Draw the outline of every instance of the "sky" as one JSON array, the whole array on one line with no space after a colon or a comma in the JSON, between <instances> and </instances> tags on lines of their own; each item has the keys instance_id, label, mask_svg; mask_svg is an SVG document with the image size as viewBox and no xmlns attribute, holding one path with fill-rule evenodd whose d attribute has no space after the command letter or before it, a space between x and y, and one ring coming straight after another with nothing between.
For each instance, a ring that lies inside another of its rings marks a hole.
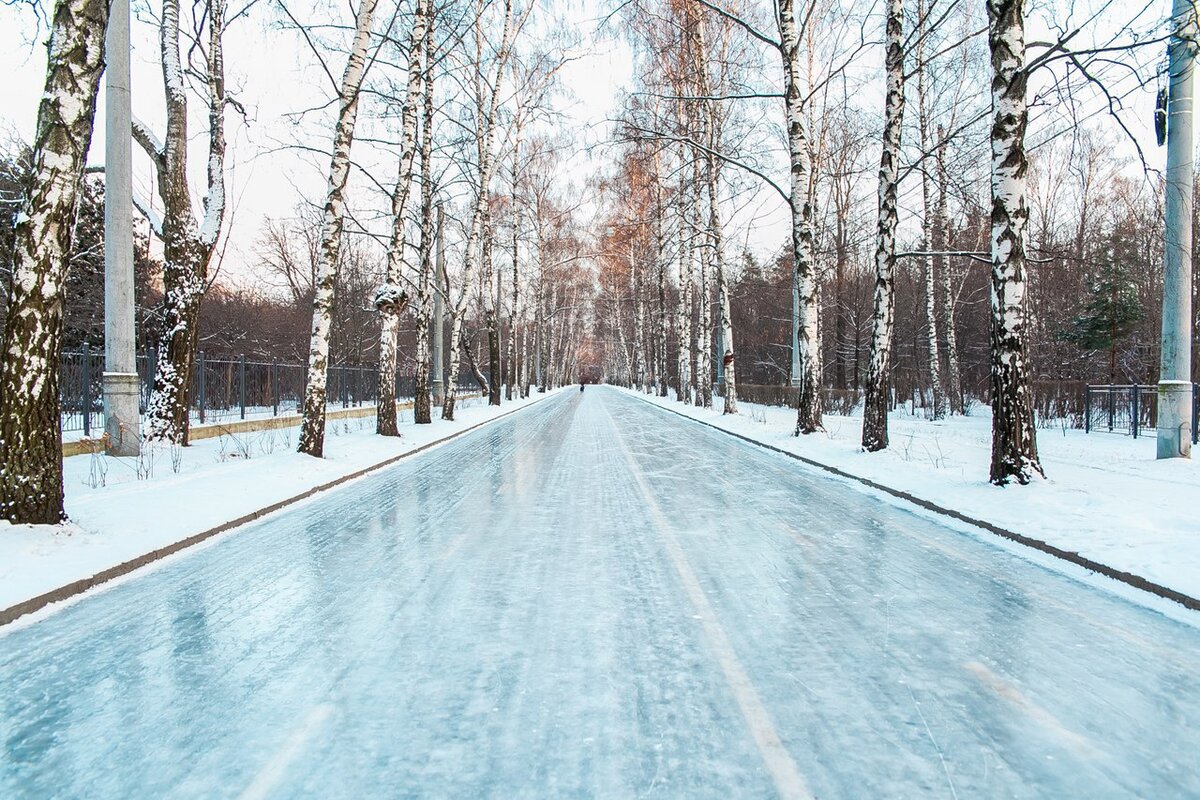
<instances>
[{"instance_id":1,"label":"sky","mask_svg":"<svg viewBox=\"0 0 1200 800\"><path fill-rule=\"evenodd\" d=\"M280 29L264 12L237 22L226 35L226 65L230 91L246 106L246 119L232 112L227 117L230 212L222 261L227 275L235 279L249 279L248 264L265 217L290 217L303 199L320 200L325 190L327 158L319 153L295 149L297 142L327 150L331 134L328 111L295 118L295 111L322 105L331 93L327 79L297 34ZM615 23L599 30L598 21L607 5L605 0L574 0L551 5L575 30L581 42L562 75L567 91L558 102L567 127L575 130L578 145L568 178L581 193L587 178L610 163L611 149L606 144L620 91L633 83L632 53ZM0 68L10 79L0 83L0 138L9 132L22 140L31 140L44 76L46 33L28 6L0 6ZM731 248L747 248L760 258L770 258L788 238L786 207L772 191L764 190L731 206L727 235ZM133 99L135 115L162 131L163 104L156 32L139 1L133 29ZM359 143L355 156L386 184L394 180L394 154ZM135 147L135 190L144 197L152 196L150 163ZM352 185L358 203L386 208L386 199L364 180ZM99 113L90 164L103 158L104 121ZM203 140L200 136L192 163L196 189L203 178ZM1147 157L1160 163L1163 149L1147 146ZM360 137L370 132L371 121L360 121ZM204 131L200 117L192 131ZM1139 133L1139 140L1148 134L1148 124Z\"/></svg>"}]
</instances>

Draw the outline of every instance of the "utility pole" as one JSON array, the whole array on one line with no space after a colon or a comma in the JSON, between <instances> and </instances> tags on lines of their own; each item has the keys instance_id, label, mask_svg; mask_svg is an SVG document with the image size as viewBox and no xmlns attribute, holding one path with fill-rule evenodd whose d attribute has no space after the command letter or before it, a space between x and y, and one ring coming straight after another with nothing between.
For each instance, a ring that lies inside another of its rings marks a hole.
<instances>
[{"instance_id":1,"label":"utility pole","mask_svg":"<svg viewBox=\"0 0 1200 800\"><path fill-rule=\"evenodd\" d=\"M134 305L134 271L132 223L130 56L130 0L115 0L111 4L106 38L105 175L104 231L105 289L105 370L103 374L103 401L108 455L135 456L140 453L141 433L139 410L140 387L136 367Z\"/></svg>"},{"instance_id":2,"label":"utility pole","mask_svg":"<svg viewBox=\"0 0 1200 800\"><path fill-rule=\"evenodd\" d=\"M1193 78L1197 30L1196 11L1191 0L1173 0L1169 55L1169 87L1167 137L1167 170L1165 212L1164 273L1160 378L1158 386L1157 458L1190 457L1192 396L1191 355L1191 285L1193 154Z\"/></svg>"},{"instance_id":3,"label":"utility pole","mask_svg":"<svg viewBox=\"0 0 1200 800\"><path fill-rule=\"evenodd\" d=\"M437 208L436 235L435 289L433 294L432 333L431 383L433 403L440 406L444 400L443 337L444 324L443 320L445 299L443 294L446 285L445 274L445 254L443 228L444 214L440 203Z\"/></svg>"}]
</instances>

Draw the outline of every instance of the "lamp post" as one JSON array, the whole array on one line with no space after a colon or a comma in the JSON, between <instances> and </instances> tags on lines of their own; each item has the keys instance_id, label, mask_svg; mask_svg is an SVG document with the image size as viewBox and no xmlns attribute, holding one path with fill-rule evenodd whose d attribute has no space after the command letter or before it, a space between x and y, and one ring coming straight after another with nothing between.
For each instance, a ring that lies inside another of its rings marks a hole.
<instances>
[{"instance_id":1,"label":"lamp post","mask_svg":"<svg viewBox=\"0 0 1200 800\"><path fill-rule=\"evenodd\" d=\"M102 380L107 454L118 456L137 456L140 451L139 383L136 368L134 328L134 272L132 218L130 67L130 0L115 0L111 5L106 38L106 54L104 255L105 267L105 368Z\"/></svg>"},{"instance_id":2,"label":"lamp post","mask_svg":"<svg viewBox=\"0 0 1200 800\"><path fill-rule=\"evenodd\" d=\"M1190 457L1192 396L1191 365L1191 286L1193 156L1193 76L1197 29L1196 11L1191 0L1173 0L1169 54L1169 89L1167 131L1167 177L1165 191L1165 226L1161 356L1158 398L1157 458Z\"/></svg>"}]
</instances>

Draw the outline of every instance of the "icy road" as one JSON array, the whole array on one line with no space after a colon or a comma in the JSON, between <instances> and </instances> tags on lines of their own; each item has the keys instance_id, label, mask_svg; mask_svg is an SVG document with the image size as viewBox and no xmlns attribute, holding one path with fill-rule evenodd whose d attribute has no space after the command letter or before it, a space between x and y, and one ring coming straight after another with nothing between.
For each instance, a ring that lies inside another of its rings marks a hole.
<instances>
[{"instance_id":1,"label":"icy road","mask_svg":"<svg viewBox=\"0 0 1200 800\"><path fill-rule=\"evenodd\" d=\"M1013 553L984 538L950 529L795 463L602 387L565 392L429 453L244 529L0 637L0 797L313 797L893 798L897 797L1200 797L1200 632Z\"/></svg>"}]
</instances>

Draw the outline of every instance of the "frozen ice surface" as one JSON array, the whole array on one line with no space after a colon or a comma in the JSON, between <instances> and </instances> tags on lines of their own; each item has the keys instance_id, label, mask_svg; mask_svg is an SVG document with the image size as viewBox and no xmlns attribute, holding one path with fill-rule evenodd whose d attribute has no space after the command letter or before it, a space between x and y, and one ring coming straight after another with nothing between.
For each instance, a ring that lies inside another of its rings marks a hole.
<instances>
[{"instance_id":1,"label":"frozen ice surface","mask_svg":"<svg viewBox=\"0 0 1200 800\"><path fill-rule=\"evenodd\" d=\"M601 387L561 395L310 504L276 515L30 624L0 634L0 797L766 797L1179 797L1200 795L1200 630L887 503L800 465Z\"/></svg>"}]
</instances>

